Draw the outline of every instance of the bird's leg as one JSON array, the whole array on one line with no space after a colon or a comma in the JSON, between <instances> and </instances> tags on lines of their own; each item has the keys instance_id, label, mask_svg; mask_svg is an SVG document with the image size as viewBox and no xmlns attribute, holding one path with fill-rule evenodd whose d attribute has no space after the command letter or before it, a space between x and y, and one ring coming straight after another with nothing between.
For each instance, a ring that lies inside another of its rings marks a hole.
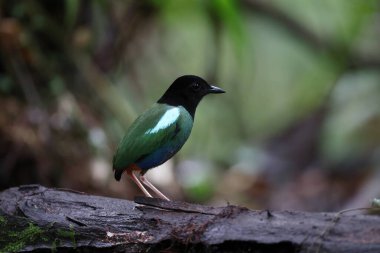
<instances>
[{"instance_id":1,"label":"bird's leg","mask_svg":"<svg viewBox=\"0 0 380 253\"><path fill-rule=\"evenodd\" d=\"M140 177L141 182L151 189L153 191L160 197L168 201L170 201L170 199L168 198L162 193L152 184L144 177L145 176L140 174L139 179Z\"/></svg>"},{"instance_id":2,"label":"bird's leg","mask_svg":"<svg viewBox=\"0 0 380 253\"><path fill-rule=\"evenodd\" d=\"M152 199L152 195L148 192L137 178L135 174L134 175L133 170L127 170L127 173L128 175L137 185L144 193L147 197L151 197Z\"/></svg>"}]
</instances>

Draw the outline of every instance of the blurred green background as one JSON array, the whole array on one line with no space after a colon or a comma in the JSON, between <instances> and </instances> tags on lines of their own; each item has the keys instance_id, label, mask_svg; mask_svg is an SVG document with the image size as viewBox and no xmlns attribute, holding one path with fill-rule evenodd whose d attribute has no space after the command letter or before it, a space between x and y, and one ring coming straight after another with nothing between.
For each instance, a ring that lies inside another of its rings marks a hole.
<instances>
[{"instance_id":1,"label":"blurred green background","mask_svg":"<svg viewBox=\"0 0 380 253\"><path fill-rule=\"evenodd\" d=\"M314 1L292 0L194 0L64 1L4 1L0 5L0 190L22 184L38 183L47 186L70 188L94 194L130 199L143 193L125 176L120 183L114 180L111 165L113 153L119 141L137 115L154 103L179 75L196 74L226 90L226 95L205 97L198 108L192 135L181 151L170 161L146 174L154 184L173 199L218 205L229 203L243 205L251 208L290 209L317 211L329 211L352 207L367 206L370 200L380 194L380 0L322 0Z\"/></svg>"}]
</instances>

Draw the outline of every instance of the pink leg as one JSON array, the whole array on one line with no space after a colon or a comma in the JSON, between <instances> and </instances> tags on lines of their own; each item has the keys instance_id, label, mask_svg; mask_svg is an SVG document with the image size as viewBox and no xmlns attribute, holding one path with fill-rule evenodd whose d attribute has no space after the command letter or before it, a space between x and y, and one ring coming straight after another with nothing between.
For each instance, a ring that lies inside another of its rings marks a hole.
<instances>
[{"instance_id":1,"label":"pink leg","mask_svg":"<svg viewBox=\"0 0 380 253\"><path fill-rule=\"evenodd\" d=\"M128 175L137 185L144 193L147 197L151 197L152 199L152 195L148 192L137 178L135 174L134 174L132 170L127 170L127 173Z\"/></svg>"},{"instance_id":2,"label":"pink leg","mask_svg":"<svg viewBox=\"0 0 380 253\"><path fill-rule=\"evenodd\" d=\"M142 183L144 184L152 190L160 197L165 200L170 201L170 199L168 198L162 193L152 184L142 175L139 176L139 177Z\"/></svg>"}]
</instances>

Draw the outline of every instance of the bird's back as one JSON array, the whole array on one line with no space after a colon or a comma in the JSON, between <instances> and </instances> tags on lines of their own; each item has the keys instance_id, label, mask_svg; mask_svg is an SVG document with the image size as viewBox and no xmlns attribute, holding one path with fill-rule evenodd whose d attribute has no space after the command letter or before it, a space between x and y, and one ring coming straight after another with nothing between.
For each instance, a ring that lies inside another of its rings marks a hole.
<instances>
[{"instance_id":1,"label":"bird's back","mask_svg":"<svg viewBox=\"0 0 380 253\"><path fill-rule=\"evenodd\" d=\"M183 145L189 136L193 125L193 120L189 113L181 106L171 106L163 104L156 104L146 111L139 117L133 123L119 145L113 160L113 168L115 171L115 178L119 180L124 170L133 164L135 164L143 170L147 170L163 163L173 156Z\"/></svg>"}]
</instances>

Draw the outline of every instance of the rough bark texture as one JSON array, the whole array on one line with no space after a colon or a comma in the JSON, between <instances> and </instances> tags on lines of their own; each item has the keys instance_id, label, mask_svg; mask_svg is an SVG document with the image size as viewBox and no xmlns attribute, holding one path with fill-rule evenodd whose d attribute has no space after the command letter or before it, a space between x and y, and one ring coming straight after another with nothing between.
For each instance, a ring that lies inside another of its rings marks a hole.
<instances>
[{"instance_id":1,"label":"rough bark texture","mask_svg":"<svg viewBox=\"0 0 380 253\"><path fill-rule=\"evenodd\" d=\"M294 252L330 252L337 253L380 252L380 217L372 215L352 215L344 214L339 216L333 213L311 213L287 211L278 212L256 211L236 206L212 207L173 201L169 202L158 199L152 199L139 197L132 201L95 196L63 189L50 189L35 184L8 189L0 194L0 252L25 251L47 251L124 252L255 252L287 253Z\"/></svg>"}]
</instances>

